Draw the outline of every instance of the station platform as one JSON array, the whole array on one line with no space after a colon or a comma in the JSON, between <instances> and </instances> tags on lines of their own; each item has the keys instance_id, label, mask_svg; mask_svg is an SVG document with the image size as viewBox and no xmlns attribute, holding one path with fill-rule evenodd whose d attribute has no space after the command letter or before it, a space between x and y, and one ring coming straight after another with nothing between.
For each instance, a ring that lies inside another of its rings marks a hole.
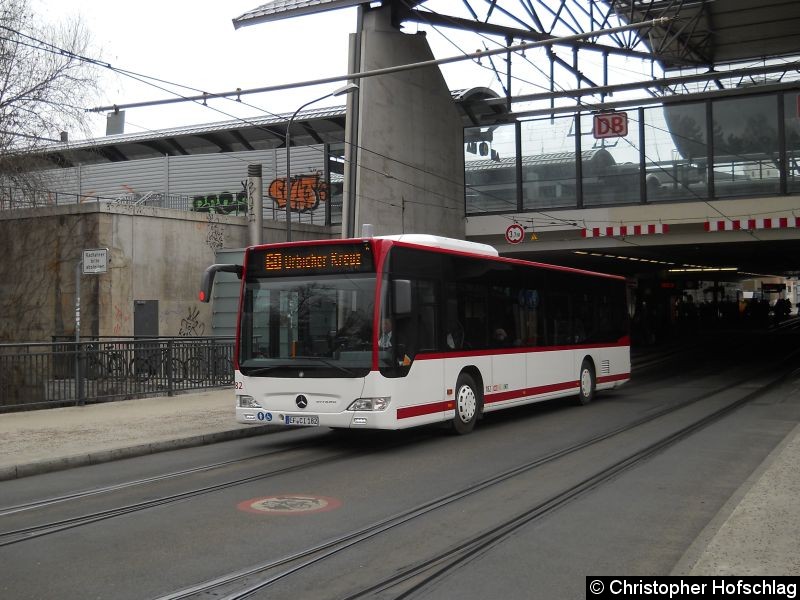
<instances>
[{"instance_id":1,"label":"station platform","mask_svg":"<svg viewBox=\"0 0 800 600\"><path fill-rule=\"evenodd\" d=\"M233 420L233 393L229 388L167 397L158 397L25 412L0 414L0 481L164 451L207 444L265 433L279 427L240 425ZM800 575L800 426L796 426L732 497L686 552L670 575Z\"/></svg>"}]
</instances>

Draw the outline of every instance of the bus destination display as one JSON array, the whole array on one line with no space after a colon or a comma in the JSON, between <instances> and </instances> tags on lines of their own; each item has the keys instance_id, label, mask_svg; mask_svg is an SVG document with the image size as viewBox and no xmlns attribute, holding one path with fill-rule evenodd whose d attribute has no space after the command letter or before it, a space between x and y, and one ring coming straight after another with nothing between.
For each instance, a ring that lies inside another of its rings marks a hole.
<instances>
[{"instance_id":1,"label":"bus destination display","mask_svg":"<svg viewBox=\"0 0 800 600\"><path fill-rule=\"evenodd\" d=\"M263 276L282 276L369 272L374 270L371 248L367 242L362 244L336 244L306 247L280 248L255 251L250 259L248 271Z\"/></svg>"}]
</instances>

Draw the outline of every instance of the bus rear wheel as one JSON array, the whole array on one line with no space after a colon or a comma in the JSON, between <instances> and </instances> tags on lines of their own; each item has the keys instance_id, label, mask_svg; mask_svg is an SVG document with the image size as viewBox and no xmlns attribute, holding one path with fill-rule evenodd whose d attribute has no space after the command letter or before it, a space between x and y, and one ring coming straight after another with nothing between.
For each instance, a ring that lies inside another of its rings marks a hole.
<instances>
[{"instance_id":1,"label":"bus rear wheel","mask_svg":"<svg viewBox=\"0 0 800 600\"><path fill-rule=\"evenodd\" d=\"M473 430L482 408L482 403L479 391L472 376L466 373L463 373L459 375L456 385L455 402L455 415L452 422L452 427L454 432L460 435L469 433Z\"/></svg>"},{"instance_id":2,"label":"bus rear wheel","mask_svg":"<svg viewBox=\"0 0 800 600\"><path fill-rule=\"evenodd\" d=\"M594 398L596 387L596 375L592 361L588 359L584 359L581 366L579 376L579 388L578 401L580 405L585 405L591 402Z\"/></svg>"}]
</instances>

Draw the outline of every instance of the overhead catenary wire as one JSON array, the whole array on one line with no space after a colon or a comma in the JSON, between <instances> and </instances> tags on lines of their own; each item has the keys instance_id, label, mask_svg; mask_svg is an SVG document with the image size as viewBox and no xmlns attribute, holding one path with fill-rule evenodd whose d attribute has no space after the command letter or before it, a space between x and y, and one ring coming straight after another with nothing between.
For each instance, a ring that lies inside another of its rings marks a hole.
<instances>
[{"instance_id":1,"label":"overhead catenary wire","mask_svg":"<svg viewBox=\"0 0 800 600\"><path fill-rule=\"evenodd\" d=\"M121 74L162 91L176 95L183 101L190 101L235 120L275 135L277 133L246 118L239 117L198 100L193 100L174 91L166 89L162 84L198 91L196 88L116 67L108 63L87 57L81 57L74 55L78 59L87 61ZM405 180L395 175L391 175L365 165L359 161L359 167L377 174L392 178L423 192L449 200L450 197L420 185L415 182ZM438 174L415 165L401 161L359 145L358 148L404 166L441 179L452 182ZM28 45L37 49L58 54L73 54L68 51L60 48L49 43L5 27L9 30L41 45L39 46ZM266 109L242 101L237 98L237 104L242 104L260 111L279 119L283 117ZM247 160L227 153L223 155L246 163ZM425 204L417 201L406 200L412 204ZM451 206L442 206L449 210L458 208ZM322 153L321 149L311 146L310 147ZM376 199L371 199L377 202L383 202ZM156 80L159 84L151 83Z\"/></svg>"},{"instance_id":2,"label":"overhead catenary wire","mask_svg":"<svg viewBox=\"0 0 800 600\"><path fill-rule=\"evenodd\" d=\"M398 204L387 202L385 203L388 204L392 206L399 206ZM240 119L244 122L248 122L246 120L242 119ZM243 160L236 157L233 157L233 158L237 158L237 160ZM363 196L359 195L363 198L366 198L366 196ZM532 219L527 219L530 221L532 221ZM627 139L626 142L630 143ZM486 193L481 191L480 193ZM376 153L374 154L378 154L380 153ZM504 49L503 49L504 51L506 50ZM374 200L376 199L371 199ZM378 201L380 200L375 200Z\"/></svg>"},{"instance_id":3,"label":"overhead catenary wire","mask_svg":"<svg viewBox=\"0 0 800 600\"><path fill-rule=\"evenodd\" d=\"M694 191L687 187L686 190L698 200L704 203L712 210L725 219L731 219L726 215L718 208L712 205L707 198L704 198ZM592 105L580 99L578 95L576 109L587 108L591 109ZM542 75L547 76L542 70L525 56L523 51L522 58L542 74ZM490 42L500 44L487 35L479 33L479 36L490 41ZM638 147L625 137L624 141L629 145L638 151ZM430 26L454 45L456 45L440 32L436 26L431 24ZM568 223L578 227L577 223L561 219L562 223ZM554 81L553 83L560 88L562 92L566 92L563 86ZM557 219L557 217L553 217L541 211L538 213L545 216L545 217ZM591 95L598 92L591 92L588 89L586 95ZM515 222L518 220L514 217L506 217ZM655 164L649 157L645 154L646 159ZM498 52L504 48L502 47L497 50ZM498 99L496 102L502 101L502 99ZM656 129L661 129L657 127L651 126ZM637 122L635 118L632 122ZM691 141L690 138L684 138ZM494 65L492 65L493 71L494 69ZM517 98L518 102L521 98ZM588 222L584 221L585 225Z\"/></svg>"},{"instance_id":4,"label":"overhead catenary wire","mask_svg":"<svg viewBox=\"0 0 800 600\"><path fill-rule=\"evenodd\" d=\"M406 65L357 74L354 74L355 77L364 77L407 69L408 68L417 68L434 64L444 64L455 59L461 60L469 58L474 58L482 56L490 56L515 50L540 46L548 46L554 42L551 39L546 42L537 42L521 44L518 46L501 47L496 50L487 50L471 54L466 54L462 57L452 57L449 59L442 59L434 61L426 61L422 63L415 63L411 65ZM201 98L205 107L205 100L219 95L203 93L201 96L193 97L186 97L146 81L143 79L148 79L170 85L174 85L197 91L197 88L193 88L172 82L168 82L155 78L130 71L113 67L110 64L84 57L79 58L110 69L133 78L149 85L153 85L158 88L168 92L180 96L174 101L190 101L199 102ZM370 168L362 164L361 167L383 175L393 177L407 184L417 188L425 192L444 197L442 194L438 194L434 191L415 184ZM637 26L644 26L648 24L635 24L635 26L630 25L616 28L601 30L602 33L609 33L615 30L627 30L635 28ZM548 215L546 213L540 212L547 218L552 220L559 221L563 224L567 224L576 225L573 222ZM236 91L238 101L240 101L239 96L244 93L257 93L258 91L270 89L268 88L260 88L257 90L250 90L246 91L240 90ZM253 124L246 119L236 117L218 109L212 109L248 124ZM494 195L489 194L472 186L466 186L468 190L471 189L475 192L485 196L488 195L494 198ZM63 54L67 52L45 42L41 42L54 50ZM396 160L373 151L362 147L363 150L386 158L392 160ZM417 169L423 172L428 172L416 166L398 161L396 162L403 164L411 168ZM576 36L568 36L572 38L594 35L598 32L591 32L583 34L579 34ZM252 107L272 115L273 114L263 108L257 107ZM29 39L39 42L41 41L29 36L25 36ZM444 208L451 209L455 209L459 207L446 206ZM654 20L653 24L657 21L663 22L664 18L659 20ZM232 157L244 162L246 161L237 157ZM427 174L439 176L438 174L432 173ZM133 105L124 105L125 108ZM407 201L411 203L415 203L415 201ZM114 108L121 108L119 105ZM579 101L579 105L584 103ZM506 201L505 198L500 200ZM510 200L508 204L512 204ZM723 216L721 212L716 210Z\"/></svg>"},{"instance_id":5,"label":"overhead catenary wire","mask_svg":"<svg viewBox=\"0 0 800 600\"><path fill-rule=\"evenodd\" d=\"M222 95L208 94L204 92L200 96L188 97L166 89L162 87L143 80L150 79L164 83L198 91L197 89L168 82L126 70L113 67L108 63L86 57L80 57L77 55L72 55L78 58L105 67L134 79L178 96L174 101L192 101L198 103L202 100L202 105L210 108L205 101L211 97ZM355 77L366 76L373 74L379 74L434 64L442 64L457 60L463 60L471 57L468 53L461 57L452 57L448 59L442 59L434 61L426 61L422 63L416 63L409 65L403 65L355 75ZM549 40L546 42L535 42L522 44L516 47L504 47L494 51L486 51L474 53L472 56L489 56L510 51L514 48L526 48L538 46L549 46L555 40ZM646 24L632 24L615 28L600 30L600 32L590 32L569 37L564 39L585 37L595 35L599 33L609 33L616 30L626 30L648 25ZM44 46L57 52L63 54L70 54L69 52L47 43L27 35L21 34L29 39L39 42ZM237 101L241 102L240 97L242 93L255 93L269 88L258 88L260 89L245 91L237 89L235 93L237 97ZM225 115L249 124L253 123L245 119L236 117L218 109L212 109ZM107 108L117 109L131 107L132 105L129 104L125 105L116 105ZM487 195L486 192L472 188L475 191L483 195ZM253 107L269 114L274 114L261 108ZM652 22L663 22L667 19L659 19ZM424 171L413 165L407 165L407 166ZM363 168L375 171L363 165L359 165ZM381 154L365 149L366 150L382 156ZM404 183L420 187L409 182ZM396 160L389 157L383 156L390 160ZM432 173L427 173L431 175L439 175Z\"/></svg>"},{"instance_id":6,"label":"overhead catenary wire","mask_svg":"<svg viewBox=\"0 0 800 600\"><path fill-rule=\"evenodd\" d=\"M210 93L182 98L174 98L97 107L89 110L93 112L101 112L167 104L189 101L206 101L212 98L240 97L249 94L254 94L356 80L442 65L510 52L515 52L567 42L580 40L625 31L666 24L672 19L668 17L661 17L653 20L555 38L542 41L527 42L496 50L480 51L458 56L454 56L389 67L291 83L217 93Z\"/></svg>"}]
</instances>

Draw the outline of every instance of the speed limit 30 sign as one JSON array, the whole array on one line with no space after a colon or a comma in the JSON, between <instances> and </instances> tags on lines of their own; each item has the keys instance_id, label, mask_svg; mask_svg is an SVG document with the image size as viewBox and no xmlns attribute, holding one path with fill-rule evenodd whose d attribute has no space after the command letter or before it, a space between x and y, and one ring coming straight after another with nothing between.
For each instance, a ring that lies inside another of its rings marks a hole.
<instances>
[{"instance_id":1,"label":"speed limit 30 sign","mask_svg":"<svg viewBox=\"0 0 800 600\"><path fill-rule=\"evenodd\" d=\"M524 229L520 224L514 223L507 228L505 234L505 238L508 243L514 244L518 244L524 240Z\"/></svg>"}]
</instances>

